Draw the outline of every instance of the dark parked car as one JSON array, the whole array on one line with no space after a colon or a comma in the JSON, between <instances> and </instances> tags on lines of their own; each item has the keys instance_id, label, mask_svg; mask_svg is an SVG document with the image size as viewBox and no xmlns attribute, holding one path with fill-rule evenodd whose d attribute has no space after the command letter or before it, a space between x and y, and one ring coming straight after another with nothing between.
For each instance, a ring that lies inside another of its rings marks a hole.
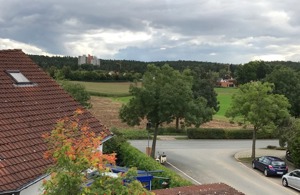
<instances>
[{"instance_id":1,"label":"dark parked car","mask_svg":"<svg viewBox=\"0 0 300 195\"><path fill-rule=\"evenodd\" d=\"M281 159L277 157L271 156L261 156L263 157L255 158L252 162L252 167L255 169L257 169L263 172L265 176L274 175L283 175L287 173L288 172L288 168L285 162Z\"/></svg>"}]
</instances>

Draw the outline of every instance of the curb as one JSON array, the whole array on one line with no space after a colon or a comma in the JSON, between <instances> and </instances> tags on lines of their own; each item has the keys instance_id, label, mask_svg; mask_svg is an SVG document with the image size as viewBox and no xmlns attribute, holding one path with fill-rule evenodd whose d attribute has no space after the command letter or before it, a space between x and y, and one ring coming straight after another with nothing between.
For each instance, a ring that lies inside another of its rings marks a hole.
<instances>
[{"instance_id":1,"label":"curb","mask_svg":"<svg viewBox=\"0 0 300 195\"><path fill-rule=\"evenodd\" d=\"M256 151L255 152L257 157L262 156L275 156L284 159L285 157L285 150L266 149L256 149ZM252 150L250 149L248 150L237 152L234 156L234 157L237 161L241 161L238 159L243 158L250 158L252 153Z\"/></svg>"}]
</instances>

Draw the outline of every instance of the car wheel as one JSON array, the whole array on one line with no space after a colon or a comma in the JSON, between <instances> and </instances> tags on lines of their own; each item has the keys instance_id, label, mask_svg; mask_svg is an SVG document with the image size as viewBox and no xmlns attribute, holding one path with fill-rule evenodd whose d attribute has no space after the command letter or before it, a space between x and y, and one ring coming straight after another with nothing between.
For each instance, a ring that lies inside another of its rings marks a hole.
<instances>
[{"instance_id":1,"label":"car wheel","mask_svg":"<svg viewBox=\"0 0 300 195\"><path fill-rule=\"evenodd\" d=\"M266 168L264 171L264 174L267 178L268 176L268 172Z\"/></svg>"},{"instance_id":2,"label":"car wheel","mask_svg":"<svg viewBox=\"0 0 300 195\"><path fill-rule=\"evenodd\" d=\"M282 185L286 187L288 186L288 183L286 179L284 177L282 180Z\"/></svg>"},{"instance_id":3,"label":"car wheel","mask_svg":"<svg viewBox=\"0 0 300 195\"><path fill-rule=\"evenodd\" d=\"M255 169L256 168L255 163L252 163L252 168Z\"/></svg>"}]
</instances>

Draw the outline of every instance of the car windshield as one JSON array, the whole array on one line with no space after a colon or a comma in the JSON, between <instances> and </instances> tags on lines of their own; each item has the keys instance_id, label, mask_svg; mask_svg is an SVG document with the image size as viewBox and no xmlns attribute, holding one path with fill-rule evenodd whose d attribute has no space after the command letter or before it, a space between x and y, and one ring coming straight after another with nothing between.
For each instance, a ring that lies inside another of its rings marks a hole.
<instances>
[{"instance_id":1,"label":"car windshield","mask_svg":"<svg viewBox=\"0 0 300 195\"><path fill-rule=\"evenodd\" d=\"M285 166L285 162L279 161L273 161L270 163L274 166Z\"/></svg>"}]
</instances>

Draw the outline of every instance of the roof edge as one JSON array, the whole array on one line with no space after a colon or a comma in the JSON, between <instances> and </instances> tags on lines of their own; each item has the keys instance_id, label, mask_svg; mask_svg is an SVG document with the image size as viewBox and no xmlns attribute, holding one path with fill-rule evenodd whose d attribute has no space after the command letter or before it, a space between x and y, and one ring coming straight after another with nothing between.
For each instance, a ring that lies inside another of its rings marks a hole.
<instances>
[{"instance_id":1,"label":"roof edge","mask_svg":"<svg viewBox=\"0 0 300 195\"><path fill-rule=\"evenodd\" d=\"M31 186L45 178L51 174L45 174L41 176L30 182L15 190L4 191L0 192L0 195L2 194L17 193L21 192L22 190L26 189Z\"/></svg>"}]
</instances>

